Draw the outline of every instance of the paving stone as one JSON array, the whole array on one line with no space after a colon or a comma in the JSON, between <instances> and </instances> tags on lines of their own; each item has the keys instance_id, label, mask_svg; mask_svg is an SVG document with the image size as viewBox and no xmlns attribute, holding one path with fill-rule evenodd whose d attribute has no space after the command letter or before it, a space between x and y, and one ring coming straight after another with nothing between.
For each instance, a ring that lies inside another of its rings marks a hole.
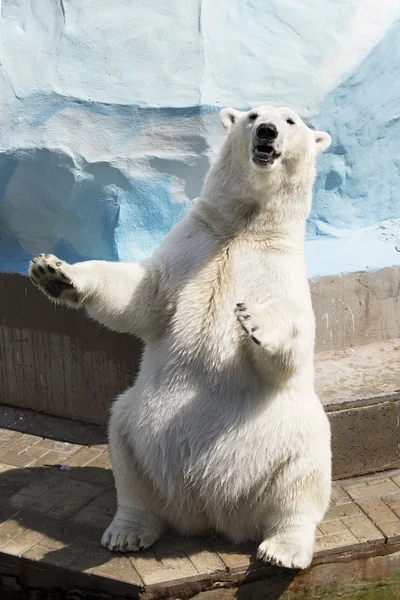
<instances>
[{"instance_id":1,"label":"paving stone","mask_svg":"<svg viewBox=\"0 0 400 600\"><path fill-rule=\"evenodd\" d=\"M0 474L0 498L2 502L8 502L8 499L14 494L18 492L29 484L34 482L37 478L39 474L29 469L22 469L6 465L1 465ZM6 469L2 468L6 466Z\"/></svg>"},{"instance_id":2,"label":"paving stone","mask_svg":"<svg viewBox=\"0 0 400 600\"><path fill-rule=\"evenodd\" d=\"M384 496L382 499L385 504L398 516L396 517L400 517L400 493L396 494L392 494L388 496Z\"/></svg>"},{"instance_id":3,"label":"paving stone","mask_svg":"<svg viewBox=\"0 0 400 600\"><path fill-rule=\"evenodd\" d=\"M26 433L21 434L23 435L18 435L13 439L7 449L15 448L17 450L21 450L31 446L39 442L42 438L38 436L31 435Z\"/></svg>"},{"instance_id":4,"label":"paving stone","mask_svg":"<svg viewBox=\"0 0 400 600\"><path fill-rule=\"evenodd\" d=\"M337 484L333 484L332 488L331 499L331 505L333 506L341 504L343 504L351 502L351 499L346 491L341 485L336 483Z\"/></svg>"},{"instance_id":5,"label":"paving stone","mask_svg":"<svg viewBox=\"0 0 400 600\"><path fill-rule=\"evenodd\" d=\"M87 570L88 573L105 577L111 579L115 579L142 587L143 585L143 581L135 568L133 563L128 556L118 555L104 549L107 555L104 559L100 559L100 552L94 548L92 550L88 550L79 560L86 560L87 562L89 555L92 562L93 566ZM79 563L77 560L74 564L75 568ZM99 549L102 549L100 545Z\"/></svg>"},{"instance_id":6,"label":"paving stone","mask_svg":"<svg viewBox=\"0 0 400 600\"><path fill-rule=\"evenodd\" d=\"M342 480L340 481L340 485L346 490L360 488L366 486L366 481L365 477L356 477L354 478Z\"/></svg>"},{"instance_id":7,"label":"paving stone","mask_svg":"<svg viewBox=\"0 0 400 600\"><path fill-rule=\"evenodd\" d=\"M326 536L347 531L347 526L339 519L324 522L319 525L319 529L322 534Z\"/></svg>"},{"instance_id":8,"label":"paving stone","mask_svg":"<svg viewBox=\"0 0 400 600\"><path fill-rule=\"evenodd\" d=\"M10 497L8 501L10 505L20 508L25 508L40 513L45 513L52 508L54 504L53 493L55 489L63 480L54 473L50 473L48 474L43 474L35 481L24 487L18 492Z\"/></svg>"},{"instance_id":9,"label":"paving stone","mask_svg":"<svg viewBox=\"0 0 400 600\"><path fill-rule=\"evenodd\" d=\"M41 532L29 529L25 529L25 530L10 541L9 541L1 547L1 552L9 554L15 556L21 556L39 542L43 535Z\"/></svg>"},{"instance_id":10,"label":"paving stone","mask_svg":"<svg viewBox=\"0 0 400 600\"><path fill-rule=\"evenodd\" d=\"M89 447L83 447L75 453L66 460L63 464L73 467L75 466L82 467L86 465L96 458L100 456L104 451L100 449L97 449Z\"/></svg>"},{"instance_id":11,"label":"paving stone","mask_svg":"<svg viewBox=\"0 0 400 600\"><path fill-rule=\"evenodd\" d=\"M89 481L93 483L101 485L108 488L114 486L114 477L111 468L111 464L108 458L108 453L103 453L96 457L85 466L80 468L77 465L65 474L72 479L84 481Z\"/></svg>"},{"instance_id":12,"label":"paving stone","mask_svg":"<svg viewBox=\"0 0 400 600\"><path fill-rule=\"evenodd\" d=\"M392 481L397 485L398 485L400 489L400 473L396 473L391 476Z\"/></svg>"},{"instance_id":13,"label":"paving stone","mask_svg":"<svg viewBox=\"0 0 400 600\"><path fill-rule=\"evenodd\" d=\"M103 493L74 514L71 518L72 522L92 525L104 529L109 525L116 511L116 495L114 490Z\"/></svg>"},{"instance_id":14,"label":"paving stone","mask_svg":"<svg viewBox=\"0 0 400 600\"><path fill-rule=\"evenodd\" d=\"M67 442L62 442L50 439L41 439L36 445L49 451L51 450L59 452L65 454L70 455L76 452L82 447L76 444L71 444Z\"/></svg>"},{"instance_id":15,"label":"paving stone","mask_svg":"<svg viewBox=\"0 0 400 600\"><path fill-rule=\"evenodd\" d=\"M227 543L223 543L224 549L218 552L219 556L230 572L244 571L249 568L256 554L257 544L252 543L237 545L232 544L225 542Z\"/></svg>"},{"instance_id":16,"label":"paving stone","mask_svg":"<svg viewBox=\"0 0 400 600\"><path fill-rule=\"evenodd\" d=\"M18 514L19 511L15 509L12 507L5 505L0 505L0 526L1 526L14 516Z\"/></svg>"},{"instance_id":17,"label":"paving stone","mask_svg":"<svg viewBox=\"0 0 400 600\"><path fill-rule=\"evenodd\" d=\"M399 471L397 469L375 473L364 475L352 477L333 482L333 486L338 484L345 489L355 488L362 487L366 485L372 485L378 483L382 483L386 482L399 474Z\"/></svg>"},{"instance_id":18,"label":"paving stone","mask_svg":"<svg viewBox=\"0 0 400 600\"><path fill-rule=\"evenodd\" d=\"M42 540L33 546L22 555L26 559L42 562L46 564L67 567L83 553L84 549L75 545L65 546L64 544L60 543L58 548L50 547L46 544L42 543Z\"/></svg>"},{"instance_id":19,"label":"paving stone","mask_svg":"<svg viewBox=\"0 0 400 600\"><path fill-rule=\"evenodd\" d=\"M385 471L387 472L383 472L375 474L364 476L369 486L374 485L372 484L383 483L389 481L392 477L397 475L397 471Z\"/></svg>"},{"instance_id":20,"label":"paving stone","mask_svg":"<svg viewBox=\"0 0 400 600\"><path fill-rule=\"evenodd\" d=\"M0 447L1 447L6 443L19 437L22 437L22 433L11 430L0 428Z\"/></svg>"},{"instance_id":21,"label":"paving stone","mask_svg":"<svg viewBox=\"0 0 400 600\"><path fill-rule=\"evenodd\" d=\"M168 556L172 552L187 556L196 569L198 573L204 574L208 574L226 570L226 566L215 551L210 547L210 543L206 540L201 540L193 538L175 538L171 539L163 539L157 542L153 547L158 557L162 560L164 556Z\"/></svg>"},{"instance_id":22,"label":"paving stone","mask_svg":"<svg viewBox=\"0 0 400 600\"><path fill-rule=\"evenodd\" d=\"M382 534L365 515L361 515L347 518L344 522L349 531L357 538L359 542L363 543L367 542L382 543L386 540Z\"/></svg>"},{"instance_id":23,"label":"paving stone","mask_svg":"<svg viewBox=\"0 0 400 600\"><path fill-rule=\"evenodd\" d=\"M84 572L88 572L95 568L106 564L110 562L121 555L113 553L105 548L100 544L101 534L96 530L96 536L89 542L85 539L81 540L79 537L79 542L77 545L81 546L85 551L76 559L71 564L71 568Z\"/></svg>"},{"instance_id":24,"label":"paving stone","mask_svg":"<svg viewBox=\"0 0 400 600\"><path fill-rule=\"evenodd\" d=\"M380 525L380 528L387 539L388 544L400 543L400 519L395 522L387 523Z\"/></svg>"},{"instance_id":25,"label":"paving stone","mask_svg":"<svg viewBox=\"0 0 400 600\"><path fill-rule=\"evenodd\" d=\"M98 460L102 462L103 463L108 464L111 468L111 458L110 454L108 450L108 446L107 445L105 449L98 459L95 459L95 461ZM93 460L90 464L90 466L93 466ZM103 449L99 447L98 447L97 449Z\"/></svg>"},{"instance_id":26,"label":"paving stone","mask_svg":"<svg viewBox=\"0 0 400 600\"><path fill-rule=\"evenodd\" d=\"M87 462L86 467L90 468L91 467L96 467L108 469L111 469L111 462L109 453L103 451L102 453L94 458L88 463Z\"/></svg>"},{"instance_id":27,"label":"paving stone","mask_svg":"<svg viewBox=\"0 0 400 600\"><path fill-rule=\"evenodd\" d=\"M361 501L359 503L363 510L374 523L379 527L384 524L399 521L398 517L381 498L375 498L367 500Z\"/></svg>"},{"instance_id":28,"label":"paving stone","mask_svg":"<svg viewBox=\"0 0 400 600\"><path fill-rule=\"evenodd\" d=\"M346 532L323 536L316 539L316 546L315 551L317 556L318 555L324 552L333 551L337 553L350 550L356 547L359 543L358 539L349 531Z\"/></svg>"},{"instance_id":29,"label":"paving stone","mask_svg":"<svg viewBox=\"0 0 400 600\"><path fill-rule=\"evenodd\" d=\"M53 505L51 501L46 499L46 495L38 499L34 503L28 496L18 493L12 496L9 500L10 505L16 508L23 509L28 509L40 513L45 513L52 508Z\"/></svg>"},{"instance_id":30,"label":"paving stone","mask_svg":"<svg viewBox=\"0 0 400 600\"><path fill-rule=\"evenodd\" d=\"M131 562L143 581L145 585L151 585L176 581L184 581L190 578L195 578L199 575L197 569L183 553L176 552L172 552L170 556L165 556L161 559L152 549L133 555L129 556Z\"/></svg>"},{"instance_id":31,"label":"paving stone","mask_svg":"<svg viewBox=\"0 0 400 600\"><path fill-rule=\"evenodd\" d=\"M12 471L19 471L19 469L16 469L18 468L14 466L1 463L0 464L0 474L3 473L8 473Z\"/></svg>"},{"instance_id":32,"label":"paving stone","mask_svg":"<svg viewBox=\"0 0 400 600\"><path fill-rule=\"evenodd\" d=\"M115 483L114 478L112 471L110 466L110 468L105 468L97 469L95 473L91 474L90 479L91 482L102 486L106 488L114 488Z\"/></svg>"},{"instance_id":33,"label":"paving stone","mask_svg":"<svg viewBox=\"0 0 400 600\"><path fill-rule=\"evenodd\" d=\"M42 439L38 437L24 434L14 439L13 439L0 448L0 462L14 466L21 467L27 466L34 460L38 458L36 450L34 446Z\"/></svg>"},{"instance_id":34,"label":"paving stone","mask_svg":"<svg viewBox=\"0 0 400 600\"><path fill-rule=\"evenodd\" d=\"M52 489L51 497L52 507L46 513L50 516L60 519L66 519L79 511L83 507L103 492L104 488L93 484L77 481L72 482L68 479L63 481L56 487Z\"/></svg>"},{"instance_id":35,"label":"paving stone","mask_svg":"<svg viewBox=\"0 0 400 600\"><path fill-rule=\"evenodd\" d=\"M359 507L353 503L349 503L343 504L329 508L327 512L324 517L323 522L349 517L361 514L361 511Z\"/></svg>"},{"instance_id":36,"label":"paving stone","mask_svg":"<svg viewBox=\"0 0 400 600\"><path fill-rule=\"evenodd\" d=\"M19 493L27 497L30 501L34 503L38 499L42 498L47 495L48 495L51 489L56 487L62 480L56 473L52 472L47 473L43 471L39 471L35 480L22 488Z\"/></svg>"},{"instance_id":37,"label":"paving stone","mask_svg":"<svg viewBox=\"0 0 400 600\"><path fill-rule=\"evenodd\" d=\"M34 445L23 451L17 455L11 460L9 462L15 466L22 467L27 467L32 465L38 460L45 456L48 452L48 450L41 448L36 445Z\"/></svg>"},{"instance_id":38,"label":"paving stone","mask_svg":"<svg viewBox=\"0 0 400 600\"><path fill-rule=\"evenodd\" d=\"M2 544L6 543L10 541L16 537L24 531L24 527L17 521L11 518L0 525L0 537Z\"/></svg>"},{"instance_id":39,"label":"paving stone","mask_svg":"<svg viewBox=\"0 0 400 600\"><path fill-rule=\"evenodd\" d=\"M365 485L361 487L353 488L347 488L348 493L354 500L358 500L381 496L399 492L399 487L391 480L389 479L380 483L375 483L371 485Z\"/></svg>"},{"instance_id":40,"label":"paving stone","mask_svg":"<svg viewBox=\"0 0 400 600\"><path fill-rule=\"evenodd\" d=\"M33 467L48 467L57 465L61 465L70 456L69 454L52 450L49 450L41 457L37 459L28 466Z\"/></svg>"}]
</instances>

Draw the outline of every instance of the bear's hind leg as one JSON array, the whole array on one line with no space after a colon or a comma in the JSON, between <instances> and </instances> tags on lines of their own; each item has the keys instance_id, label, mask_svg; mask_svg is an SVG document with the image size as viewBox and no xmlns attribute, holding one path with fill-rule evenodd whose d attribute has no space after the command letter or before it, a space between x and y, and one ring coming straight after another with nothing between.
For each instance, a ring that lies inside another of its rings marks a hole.
<instances>
[{"instance_id":1,"label":"bear's hind leg","mask_svg":"<svg viewBox=\"0 0 400 600\"><path fill-rule=\"evenodd\" d=\"M115 411L110 423L110 438L109 443L113 470L117 492L117 510L112 522L104 532L101 542L103 546L113 551L125 552L136 551L150 547L162 535L164 528L163 520L155 513L156 503L153 491L137 468L132 451L118 423L118 415Z\"/></svg>"},{"instance_id":2,"label":"bear's hind leg","mask_svg":"<svg viewBox=\"0 0 400 600\"><path fill-rule=\"evenodd\" d=\"M329 504L331 487L329 463L326 467L326 471L316 470L307 475L299 473L293 477L296 467L296 462L281 473L275 484L273 492L274 499L269 506L266 526L264 530L264 538L258 548L257 557L273 564L289 568L302 569L306 568L311 564L314 552L316 527L322 519Z\"/></svg>"}]
</instances>

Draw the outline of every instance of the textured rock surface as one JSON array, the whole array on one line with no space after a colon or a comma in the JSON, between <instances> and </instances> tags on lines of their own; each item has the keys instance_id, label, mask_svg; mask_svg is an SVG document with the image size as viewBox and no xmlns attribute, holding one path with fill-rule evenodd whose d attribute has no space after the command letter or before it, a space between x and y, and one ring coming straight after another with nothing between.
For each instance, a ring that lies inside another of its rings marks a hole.
<instances>
[{"instance_id":1,"label":"textured rock surface","mask_svg":"<svg viewBox=\"0 0 400 600\"><path fill-rule=\"evenodd\" d=\"M147 257L200 191L203 179L223 134L217 116L218 107L232 105L242 108L263 103L289 105L320 128L328 130L334 139L331 150L321 158L313 212L309 223L307 251L311 276L399 264L400 238L400 167L398 98L400 89L399 0L381 0L378 12L374 0L340 0L336 2L304 0L301 10L295 0L222 0L217 3L207 0L156 0L150 4L140 0L59 0L3 0L0 23L0 100L2 120L0 132L0 269L24 272L30 254L50 250L68 260L95 258L126 260Z\"/></svg>"}]
</instances>

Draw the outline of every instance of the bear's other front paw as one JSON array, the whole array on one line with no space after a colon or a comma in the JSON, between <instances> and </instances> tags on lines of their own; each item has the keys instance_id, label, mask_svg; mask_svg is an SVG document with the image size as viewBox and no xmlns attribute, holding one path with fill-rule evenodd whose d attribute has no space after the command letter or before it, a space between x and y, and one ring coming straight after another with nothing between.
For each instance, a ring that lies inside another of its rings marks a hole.
<instances>
[{"instance_id":1,"label":"bear's other front paw","mask_svg":"<svg viewBox=\"0 0 400 600\"><path fill-rule=\"evenodd\" d=\"M242 328L250 337L252 341L256 344L260 346L262 344L261 339L261 329L259 321L257 317L257 308L248 305L244 303L239 303L236 305L235 312L236 316Z\"/></svg>"},{"instance_id":2,"label":"bear's other front paw","mask_svg":"<svg viewBox=\"0 0 400 600\"><path fill-rule=\"evenodd\" d=\"M67 301L75 303L79 301L79 295L71 279L66 272L68 264L60 260L56 256L49 254L40 254L30 262L29 276L33 284L52 298L59 301Z\"/></svg>"}]
</instances>

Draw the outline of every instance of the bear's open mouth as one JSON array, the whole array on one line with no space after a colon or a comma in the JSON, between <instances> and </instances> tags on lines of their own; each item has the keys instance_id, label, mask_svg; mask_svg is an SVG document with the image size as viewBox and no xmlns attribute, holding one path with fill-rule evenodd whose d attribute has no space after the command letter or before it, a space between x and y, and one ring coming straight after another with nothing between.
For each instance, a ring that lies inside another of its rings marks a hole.
<instances>
[{"instance_id":1,"label":"bear's open mouth","mask_svg":"<svg viewBox=\"0 0 400 600\"><path fill-rule=\"evenodd\" d=\"M253 161L258 165L269 165L273 164L276 159L279 158L280 154L276 152L272 146L268 145L258 145L253 148Z\"/></svg>"}]
</instances>

